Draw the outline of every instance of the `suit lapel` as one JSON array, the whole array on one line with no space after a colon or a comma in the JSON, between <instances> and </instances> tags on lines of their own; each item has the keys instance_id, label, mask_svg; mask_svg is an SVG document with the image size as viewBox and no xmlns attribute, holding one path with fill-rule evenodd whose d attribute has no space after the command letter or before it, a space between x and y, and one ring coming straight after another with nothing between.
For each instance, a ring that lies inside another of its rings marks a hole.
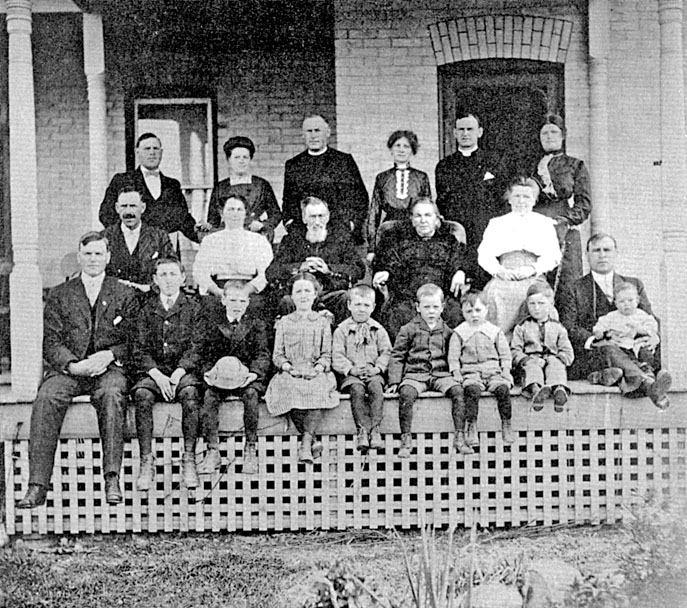
<instances>
[{"instance_id":1,"label":"suit lapel","mask_svg":"<svg viewBox=\"0 0 687 608\"><path fill-rule=\"evenodd\" d=\"M72 291L70 299L73 306L83 316L86 326L90 328L91 320L91 312L90 303L80 276L78 276L72 280Z\"/></svg>"}]
</instances>

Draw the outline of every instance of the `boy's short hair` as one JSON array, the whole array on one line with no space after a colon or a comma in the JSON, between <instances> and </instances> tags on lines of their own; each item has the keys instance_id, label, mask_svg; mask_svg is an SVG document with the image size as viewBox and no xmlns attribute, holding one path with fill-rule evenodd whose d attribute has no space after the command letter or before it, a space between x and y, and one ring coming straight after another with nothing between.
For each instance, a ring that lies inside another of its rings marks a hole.
<instances>
[{"instance_id":1,"label":"boy's short hair","mask_svg":"<svg viewBox=\"0 0 687 608\"><path fill-rule=\"evenodd\" d=\"M632 291L638 299L639 295L639 292L636 285L632 283L628 282L623 282L615 286L613 290L614 297L617 297L620 293L628 291Z\"/></svg>"},{"instance_id":2,"label":"boy's short hair","mask_svg":"<svg viewBox=\"0 0 687 608\"><path fill-rule=\"evenodd\" d=\"M526 293L526 299L533 295L537 295L540 294L545 296L550 299L552 299L554 295L554 292L550 285L545 281L539 280L531 284L528 289Z\"/></svg>"},{"instance_id":3,"label":"boy's short hair","mask_svg":"<svg viewBox=\"0 0 687 608\"><path fill-rule=\"evenodd\" d=\"M185 270L184 266L181 261L177 258L173 257L163 257L156 260L155 267L155 273L160 266L168 264L172 264L176 265L182 274L185 274Z\"/></svg>"},{"instance_id":4,"label":"boy's short hair","mask_svg":"<svg viewBox=\"0 0 687 608\"><path fill-rule=\"evenodd\" d=\"M461 298L460 303L461 307L468 305L473 306L479 301L486 306L486 303L482 291L477 291L471 290L464 294Z\"/></svg>"},{"instance_id":5,"label":"boy's short hair","mask_svg":"<svg viewBox=\"0 0 687 608\"><path fill-rule=\"evenodd\" d=\"M373 287L365 283L361 283L354 286L349 289L348 294L349 301L354 295L365 298L369 297L374 300L376 296L375 291Z\"/></svg>"},{"instance_id":6,"label":"boy's short hair","mask_svg":"<svg viewBox=\"0 0 687 608\"><path fill-rule=\"evenodd\" d=\"M437 285L432 283L428 283L419 287L416 293L416 301L419 303L423 297L431 297L439 295L442 303L443 303L445 298L443 290Z\"/></svg>"},{"instance_id":7,"label":"boy's short hair","mask_svg":"<svg viewBox=\"0 0 687 608\"><path fill-rule=\"evenodd\" d=\"M229 291L233 290L240 291L246 291L246 284L244 281L236 280L227 280L224 285L222 289L224 295Z\"/></svg>"}]
</instances>

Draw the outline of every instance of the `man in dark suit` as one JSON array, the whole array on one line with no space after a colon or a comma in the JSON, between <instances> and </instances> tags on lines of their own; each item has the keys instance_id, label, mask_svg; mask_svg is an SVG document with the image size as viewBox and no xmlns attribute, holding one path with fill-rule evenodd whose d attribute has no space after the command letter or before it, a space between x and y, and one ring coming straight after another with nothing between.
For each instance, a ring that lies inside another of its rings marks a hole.
<instances>
[{"instance_id":1,"label":"man in dark suit","mask_svg":"<svg viewBox=\"0 0 687 608\"><path fill-rule=\"evenodd\" d=\"M624 370L614 366L613 361L619 360L608 351L619 347L608 344L599 344L592 331L599 318L616 309L614 298L614 289L622 283L629 283L635 286L639 297L639 308L652 315L651 305L641 280L633 277L622 276L615 271L617 256L617 244L613 237L605 233L598 233L591 236L587 243L587 253L591 272L574 282L561 299L560 320L567 329L575 354L575 361L569 370L570 379L591 378L596 382L610 386L620 381L621 391L627 383L622 382ZM649 383L632 392L634 396L649 395L655 403L664 402L665 393L671 382L668 372L660 371L660 357L656 354L653 370L644 370L650 374ZM653 371L657 371L654 382Z\"/></svg>"},{"instance_id":2,"label":"man in dark suit","mask_svg":"<svg viewBox=\"0 0 687 608\"><path fill-rule=\"evenodd\" d=\"M141 199L146 206L143 221L150 225L161 229L169 233L180 231L188 238L197 243L196 222L189 212L187 203L178 180L166 176L159 171L163 151L160 140L154 133L143 133L136 142L136 156L138 167L133 171L115 174L107 189L99 211L99 220L106 228L120 221L115 207L120 192L127 190L135 190L140 193Z\"/></svg>"},{"instance_id":3,"label":"man in dark suit","mask_svg":"<svg viewBox=\"0 0 687 608\"><path fill-rule=\"evenodd\" d=\"M349 232L344 228L331 228L329 207L324 201L314 197L307 197L302 203L302 220L305 225L292 228L282 241L274 259L266 271L271 313L287 314L296 309L290 296L292 278L299 272L310 272L317 278L323 289L318 298L319 303L335 316L335 327L349 315L346 305L348 288L364 277L365 265L363 258L357 253Z\"/></svg>"},{"instance_id":4,"label":"man in dark suit","mask_svg":"<svg viewBox=\"0 0 687 608\"><path fill-rule=\"evenodd\" d=\"M457 221L462 224L466 232L466 250L470 265L477 271L472 286L481 289L491 277L477 265L477 251L489 220L505 213L508 209L501 199L508 182L508 171L504 164L492 154L479 147L479 140L484 132L477 115L469 111L458 111L454 131L458 147L457 151L441 160L436 166L435 174L438 208L444 219Z\"/></svg>"},{"instance_id":5,"label":"man in dark suit","mask_svg":"<svg viewBox=\"0 0 687 608\"><path fill-rule=\"evenodd\" d=\"M149 225L141 219L145 213L146 207L137 191L132 190L120 192L115 208L121 221L107 228L102 232L109 242L110 260L106 269L106 275L115 277L126 284L143 292L150 290L158 259L171 257L174 253L168 233L161 229Z\"/></svg>"},{"instance_id":6,"label":"man in dark suit","mask_svg":"<svg viewBox=\"0 0 687 608\"><path fill-rule=\"evenodd\" d=\"M284 179L283 208L282 217L284 224L289 232L302 228L301 203L309 195L326 201L330 209L332 227L345 229L353 234L355 244L360 245L364 243L369 200L359 169L353 157L328 146L328 141L331 134L330 127L322 116L314 115L306 118L303 123L303 135L307 149L296 156L286 161Z\"/></svg>"},{"instance_id":7,"label":"man in dark suit","mask_svg":"<svg viewBox=\"0 0 687 608\"><path fill-rule=\"evenodd\" d=\"M33 406L31 418L29 456L29 486L25 497L16 503L18 508L35 508L45 502L61 427L67 409L75 396L87 393L91 395L91 403L96 409L103 453L102 467L105 479L105 499L110 505L122 502L119 477L122 460L127 381L123 366L127 363L131 330L134 323L137 307L134 291L113 278L105 276L105 268L110 256L107 240L98 232L88 232L80 239L77 257L81 270L80 276L51 289L44 310L44 329L43 354L46 365L46 375Z\"/></svg>"}]
</instances>

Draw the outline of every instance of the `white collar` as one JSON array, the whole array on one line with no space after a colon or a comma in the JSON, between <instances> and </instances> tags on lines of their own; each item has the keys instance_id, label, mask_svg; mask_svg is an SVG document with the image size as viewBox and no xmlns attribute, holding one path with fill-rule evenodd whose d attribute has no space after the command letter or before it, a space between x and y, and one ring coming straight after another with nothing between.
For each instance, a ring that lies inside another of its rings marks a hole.
<instances>
[{"instance_id":1,"label":"white collar","mask_svg":"<svg viewBox=\"0 0 687 608\"><path fill-rule=\"evenodd\" d=\"M308 149L307 151L310 156L320 156L324 154L328 149L328 146L325 146L321 151L315 152L312 151Z\"/></svg>"},{"instance_id":2,"label":"white collar","mask_svg":"<svg viewBox=\"0 0 687 608\"><path fill-rule=\"evenodd\" d=\"M598 273L592 270L591 273L595 282L601 286L608 286L612 290L614 279L614 271L604 274Z\"/></svg>"},{"instance_id":3,"label":"white collar","mask_svg":"<svg viewBox=\"0 0 687 608\"><path fill-rule=\"evenodd\" d=\"M82 271L80 275L81 280L84 285L90 287L101 286L104 280L105 276L105 271L94 277L91 276Z\"/></svg>"},{"instance_id":4,"label":"white collar","mask_svg":"<svg viewBox=\"0 0 687 608\"><path fill-rule=\"evenodd\" d=\"M469 149L463 149L459 147L458 150L464 157L470 157L474 152L478 150L478 146L476 144L475 146Z\"/></svg>"},{"instance_id":5,"label":"white collar","mask_svg":"<svg viewBox=\"0 0 687 608\"><path fill-rule=\"evenodd\" d=\"M142 225L141 221L136 228L132 229L128 228L123 222L120 222L121 231L125 237L131 237L140 235Z\"/></svg>"}]
</instances>

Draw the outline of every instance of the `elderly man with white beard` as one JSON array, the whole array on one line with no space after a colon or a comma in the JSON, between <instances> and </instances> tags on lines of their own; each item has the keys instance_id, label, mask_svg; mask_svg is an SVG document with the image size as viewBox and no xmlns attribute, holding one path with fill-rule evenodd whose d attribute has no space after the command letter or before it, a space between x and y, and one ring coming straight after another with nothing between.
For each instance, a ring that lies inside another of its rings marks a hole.
<instances>
[{"instance_id":1,"label":"elderly man with white beard","mask_svg":"<svg viewBox=\"0 0 687 608\"><path fill-rule=\"evenodd\" d=\"M358 255L350 234L347 230L337 227L329 229L330 212L326 202L315 197L306 197L301 203L303 226L293 228L283 239L274 260L267 270L266 275L269 285L273 311L280 316L296 310L289 296L291 279L299 272L310 272L317 278L323 288L318 299L318 307L332 312L336 325L344 320L348 313L346 306L346 290L364 277L365 267L363 259Z\"/></svg>"}]
</instances>

